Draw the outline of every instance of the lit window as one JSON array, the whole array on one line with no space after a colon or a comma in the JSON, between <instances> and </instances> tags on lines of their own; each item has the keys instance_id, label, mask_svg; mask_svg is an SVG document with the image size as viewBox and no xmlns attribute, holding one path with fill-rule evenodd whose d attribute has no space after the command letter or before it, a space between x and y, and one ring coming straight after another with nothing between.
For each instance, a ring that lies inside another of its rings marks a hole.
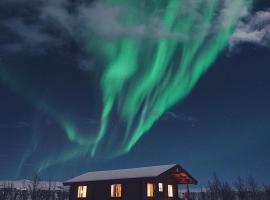
<instances>
[{"instance_id":1,"label":"lit window","mask_svg":"<svg viewBox=\"0 0 270 200\"><path fill-rule=\"evenodd\" d=\"M168 197L173 197L173 185L168 185Z\"/></svg>"},{"instance_id":2,"label":"lit window","mask_svg":"<svg viewBox=\"0 0 270 200\"><path fill-rule=\"evenodd\" d=\"M120 184L112 184L111 187L111 197L121 197L122 195L121 196L122 190L122 185Z\"/></svg>"},{"instance_id":3,"label":"lit window","mask_svg":"<svg viewBox=\"0 0 270 200\"><path fill-rule=\"evenodd\" d=\"M78 192L77 197L80 198L86 198L87 192L87 186L79 186L78 188Z\"/></svg>"},{"instance_id":4,"label":"lit window","mask_svg":"<svg viewBox=\"0 0 270 200\"><path fill-rule=\"evenodd\" d=\"M159 192L163 192L163 183L158 183Z\"/></svg>"},{"instance_id":5,"label":"lit window","mask_svg":"<svg viewBox=\"0 0 270 200\"><path fill-rule=\"evenodd\" d=\"M147 183L147 197L153 197L154 195L154 185L151 183Z\"/></svg>"}]
</instances>

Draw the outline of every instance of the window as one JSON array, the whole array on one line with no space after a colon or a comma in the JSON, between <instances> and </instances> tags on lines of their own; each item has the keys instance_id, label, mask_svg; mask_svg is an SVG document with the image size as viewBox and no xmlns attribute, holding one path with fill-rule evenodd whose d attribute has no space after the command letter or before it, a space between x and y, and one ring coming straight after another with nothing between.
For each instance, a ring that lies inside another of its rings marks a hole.
<instances>
[{"instance_id":1,"label":"window","mask_svg":"<svg viewBox=\"0 0 270 200\"><path fill-rule=\"evenodd\" d=\"M168 185L168 197L173 197L173 185Z\"/></svg>"},{"instance_id":2,"label":"window","mask_svg":"<svg viewBox=\"0 0 270 200\"><path fill-rule=\"evenodd\" d=\"M163 183L158 183L159 192L163 192Z\"/></svg>"},{"instance_id":3,"label":"window","mask_svg":"<svg viewBox=\"0 0 270 200\"><path fill-rule=\"evenodd\" d=\"M122 195L122 185L120 184L112 184L111 187L111 197L121 197Z\"/></svg>"},{"instance_id":4,"label":"window","mask_svg":"<svg viewBox=\"0 0 270 200\"><path fill-rule=\"evenodd\" d=\"M87 186L78 186L78 190L77 197L80 198L86 198L87 192Z\"/></svg>"},{"instance_id":5,"label":"window","mask_svg":"<svg viewBox=\"0 0 270 200\"><path fill-rule=\"evenodd\" d=\"M151 183L147 183L147 197L153 197L154 195L154 185Z\"/></svg>"}]
</instances>

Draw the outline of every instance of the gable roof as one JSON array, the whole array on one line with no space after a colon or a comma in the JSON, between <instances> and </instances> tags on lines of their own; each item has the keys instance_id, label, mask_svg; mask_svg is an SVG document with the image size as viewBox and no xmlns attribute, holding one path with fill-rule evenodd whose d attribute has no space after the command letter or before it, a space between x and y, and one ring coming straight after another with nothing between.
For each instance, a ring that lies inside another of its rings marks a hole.
<instances>
[{"instance_id":1,"label":"gable roof","mask_svg":"<svg viewBox=\"0 0 270 200\"><path fill-rule=\"evenodd\" d=\"M176 166L178 165L174 164L171 164L173 165L165 165L146 167L134 168L104 171L89 172L73 178L63 183L66 184L80 182L87 182L94 181L111 180L122 179L137 178L141 178L156 177Z\"/></svg>"}]
</instances>

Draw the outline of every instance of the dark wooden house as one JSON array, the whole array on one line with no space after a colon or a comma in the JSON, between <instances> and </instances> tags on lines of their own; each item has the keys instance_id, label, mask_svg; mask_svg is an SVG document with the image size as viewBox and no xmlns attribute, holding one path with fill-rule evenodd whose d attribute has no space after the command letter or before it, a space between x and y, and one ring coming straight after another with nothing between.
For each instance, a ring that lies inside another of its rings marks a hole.
<instances>
[{"instance_id":1,"label":"dark wooden house","mask_svg":"<svg viewBox=\"0 0 270 200\"><path fill-rule=\"evenodd\" d=\"M174 200L179 199L178 194L178 185L181 184L197 184L197 180L195 179L185 170L179 164L175 164L171 165L166 165L147 167L136 168L105 171L90 172L71 179L63 183L65 184L63 185L70 186L70 200L86 199L89 200L109 200L113 199L126 200Z\"/></svg>"}]
</instances>

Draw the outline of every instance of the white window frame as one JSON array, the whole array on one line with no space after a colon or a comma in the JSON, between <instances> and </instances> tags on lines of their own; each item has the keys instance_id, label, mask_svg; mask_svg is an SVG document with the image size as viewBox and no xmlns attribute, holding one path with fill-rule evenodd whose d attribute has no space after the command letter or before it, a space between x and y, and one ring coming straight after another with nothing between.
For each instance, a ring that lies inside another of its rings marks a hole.
<instances>
[{"instance_id":1,"label":"white window frame","mask_svg":"<svg viewBox=\"0 0 270 200\"><path fill-rule=\"evenodd\" d=\"M174 197L174 193L173 186L172 184L169 184L167 188L168 189L167 193L168 191L168 196L169 198L173 198Z\"/></svg>"},{"instance_id":2,"label":"white window frame","mask_svg":"<svg viewBox=\"0 0 270 200\"><path fill-rule=\"evenodd\" d=\"M80 185L79 187L78 185L77 196L78 199L86 198L87 196L87 186L85 185Z\"/></svg>"},{"instance_id":3,"label":"white window frame","mask_svg":"<svg viewBox=\"0 0 270 200\"><path fill-rule=\"evenodd\" d=\"M146 190L147 194L147 198L153 198L154 196L154 184L152 183L147 183L147 192ZM152 192L151 194L151 189L149 188L152 188Z\"/></svg>"},{"instance_id":4,"label":"white window frame","mask_svg":"<svg viewBox=\"0 0 270 200\"><path fill-rule=\"evenodd\" d=\"M164 190L164 184L160 182L158 184L158 188L159 192L163 192Z\"/></svg>"},{"instance_id":5,"label":"white window frame","mask_svg":"<svg viewBox=\"0 0 270 200\"><path fill-rule=\"evenodd\" d=\"M111 198L121 198L122 196L122 184L116 183L118 184L111 184ZM118 193L114 191L116 186L116 188L120 186L120 195L118 195Z\"/></svg>"}]
</instances>

